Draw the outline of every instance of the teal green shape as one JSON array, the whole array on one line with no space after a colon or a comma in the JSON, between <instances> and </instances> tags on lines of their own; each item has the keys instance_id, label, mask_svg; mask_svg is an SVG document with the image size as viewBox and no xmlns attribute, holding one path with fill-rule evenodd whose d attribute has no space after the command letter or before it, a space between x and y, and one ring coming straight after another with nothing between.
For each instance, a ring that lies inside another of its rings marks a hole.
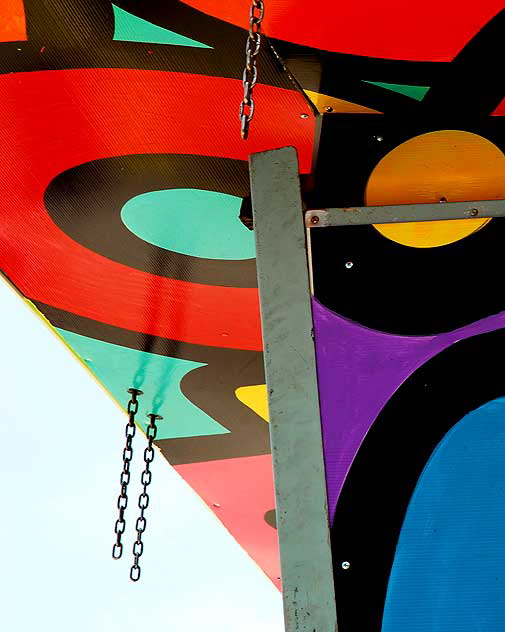
<instances>
[{"instance_id":1,"label":"teal green shape","mask_svg":"<svg viewBox=\"0 0 505 632\"><path fill-rule=\"evenodd\" d=\"M145 415L152 412L162 415L164 419L159 421L157 439L163 439L225 434L229 431L188 400L181 391L180 382L187 373L205 364L136 350L91 338L61 329L56 330L124 409L128 398L127 389L133 386L145 392L139 399L139 411L137 421L145 431L148 421Z\"/></svg>"},{"instance_id":2,"label":"teal green shape","mask_svg":"<svg viewBox=\"0 0 505 632\"><path fill-rule=\"evenodd\" d=\"M113 4L115 24L113 39L117 41L124 41L163 44L203 48L212 48L212 47L154 24L130 13Z\"/></svg>"},{"instance_id":3,"label":"teal green shape","mask_svg":"<svg viewBox=\"0 0 505 632\"><path fill-rule=\"evenodd\" d=\"M377 82L363 80L367 83L381 87L388 90L403 94L419 101L423 99L427 92L431 88L423 86L414 86L402 84L396 84Z\"/></svg>"},{"instance_id":4,"label":"teal green shape","mask_svg":"<svg viewBox=\"0 0 505 632\"><path fill-rule=\"evenodd\" d=\"M197 189L171 189L144 193L129 200L123 207L121 213L122 220L128 229L143 240L165 249L196 257L213 259L232 260L250 259L255 256L254 235L238 220L242 199L236 196L217 192Z\"/></svg>"}]
</instances>

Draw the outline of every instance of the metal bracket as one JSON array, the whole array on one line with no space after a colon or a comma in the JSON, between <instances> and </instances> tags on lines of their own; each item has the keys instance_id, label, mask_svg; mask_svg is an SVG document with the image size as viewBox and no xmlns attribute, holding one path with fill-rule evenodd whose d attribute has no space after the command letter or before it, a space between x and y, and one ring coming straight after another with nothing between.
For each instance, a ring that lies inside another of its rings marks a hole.
<instances>
[{"instance_id":1,"label":"metal bracket","mask_svg":"<svg viewBox=\"0 0 505 632\"><path fill-rule=\"evenodd\" d=\"M326 487L314 345L305 235L298 166L295 148L288 147L252 155L250 159L250 168L258 278L259 285L270 420L270 431L275 483L278 533L281 559L285 628L287 632L336 632L336 611L329 531Z\"/></svg>"},{"instance_id":2,"label":"metal bracket","mask_svg":"<svg viewBox=\"0 0 505 632\"><path fill-rule=\"evenodd\" d=\"M494 217L500 217L505 216L505 200L486 200L484 201L424 204L377 206L342 208L332 208L306 211L305 216L306 227L313 228L350 225L358 225L431 221Z\"/></svg>"}]
</instances>

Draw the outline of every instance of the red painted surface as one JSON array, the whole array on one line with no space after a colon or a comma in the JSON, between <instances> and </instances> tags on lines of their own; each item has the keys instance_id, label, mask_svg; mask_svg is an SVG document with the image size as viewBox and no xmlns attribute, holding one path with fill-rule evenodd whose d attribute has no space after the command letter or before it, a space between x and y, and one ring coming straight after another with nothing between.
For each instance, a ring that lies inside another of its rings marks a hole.
<instances>
[{"instance_id":1,"label":"red painted surface","mask_svg":"<svg viewBox=\"0 0 505 632\"><path fill-rule=\"evenodd\" d=\"M96 159L138 153L177 153L224 157L246 160L249 153L292 144L298 148L302 172L310 170L314 128L314 119L300 119L299 113L306 110L305 100L298 93L258 84L255 94L257 106L254 127L247 143L240 139L237 106L242 96L241 82L237 80L179 73L125 69L75 69L4 75L0 77L0 199L0 260L3 271L27 297L80 315L123 328L203 345L258 350L262 349L257 290L208 286L163 278L117 263L78 244L59 229L48 215L43 202L44 191L51 179L68 168ZM204 110L192 105L200 102L202 93L206 95Z\"/></svg>"},{"instance_id":2,"label":"red painted surface","mask_svg":"<svg viewBox=\"0 0 505 632\"><path fill-rule=\"evenodd\" d=\"M24 5L23 0L0 0L0 42L22 41L27 39Z\"/></svg>"},{"instance_id":3,"label":"red painted surface","mask_svg":"<svg viewBox=\"0 0 505 632\"><path fill-rule=\"evenodd\" d=\"M265 9L264 30L270 36L295 43L336 52L365 56L405 60L450 61L477 32L495 15L505 7L504 0L482 0L478 2L466 2L459 0L392 0L349 2L339 2L335 0L321 0L312 8L303 0L267 0ZM206 13L244 28L248 26L250 0L235 0L231 2L217 2L213 0L182 0L187 4Z\"/></svg>"},{"instance_id":4,"label":"red painted surface","mask_svg":"<svg viewBox=\"0 0 505 632\"><path fill-rule=\"evenodd\" d=\"M235 538L274 582L280 589L280 565L277 534L276 530L264 521L264 514L275 507L271 455L229 459L177 466L175 468L178 472L202 497Z\"/></svg>"},{"instance_id":5,"label":"red painted surface","mask_svg":"<svg viewBox=\"0 0 505 632\"><path fill-rule=\"evenodd\" d=\"M494 112L493 111L493 116L505 116L505 98L498 106Z\"/></svg>"}]
</instances>

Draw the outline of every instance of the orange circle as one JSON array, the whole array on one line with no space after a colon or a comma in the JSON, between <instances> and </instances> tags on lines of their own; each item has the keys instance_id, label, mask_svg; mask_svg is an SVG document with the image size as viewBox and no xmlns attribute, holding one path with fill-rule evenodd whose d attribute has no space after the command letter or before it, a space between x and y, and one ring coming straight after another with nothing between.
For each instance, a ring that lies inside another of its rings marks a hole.
<instances>
[{"instance_id":1,"label":"orange circle","mask_svg":"<svg viewBox=\"0 0 505 632\"><path fill-rule=\"evenodd\" d=\"M469 132L454 130L432 132L417 136L401 144L382 158L371 174L366 187L366 202L367 206L398 204L435 203L444 200L451 202L496 199L505 199L505 155L495 144L480 136ZM373 225L382 235L400 244L420 248L437 247L455 242L473 233L489 222L490 218Z\"/></svg>"}]
</instances>

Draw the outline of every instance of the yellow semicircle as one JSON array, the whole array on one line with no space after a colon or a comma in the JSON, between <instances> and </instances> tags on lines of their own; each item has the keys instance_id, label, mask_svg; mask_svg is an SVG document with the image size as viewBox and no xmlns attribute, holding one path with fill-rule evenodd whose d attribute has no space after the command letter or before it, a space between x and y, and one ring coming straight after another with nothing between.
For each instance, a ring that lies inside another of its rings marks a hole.
<instances>
[{"instance_id":1,"label":"yellow semicircle","mask_svg":"<svg viewBox=\"0 0 505 632\"><path fill-rule=\"evenodd\" d=\"M252 410L267 422L269 422L269 418L267 394L267 384L258 384L260 385L245 386L237 388L235 391L236 398Z\"/></svg>"},{"instance_id":2,"label":"yellow semicircle","mask_svg":"<svg viewBox=\"0 0 505 632\"><path fill-rule=\"evenodd\" d=\"M412 138L398 146L382 158L371 174L366 187L366 206L395 204L436 203L444 200L450 202L505 198L505 154L490 141L478 135L457 129L431 132ZM476 219L452 220L374 225L377 230L386 237L403 245L420 248L427 248L441 246L455 242L477 231L489 222L490 218Z\"/></svg>"},{"instance_id":3,"label":"yellow semicircle","mask_svg":"<svg viewBox=\"0 0 505 632\"><path fill-rule=\"evenodd\" d=\"M329 96L321 93L305 90L305 93L320 113L324 113L328 111L327 108L331 108L331 112L337 113L366 114L382 114L379 111L341 99Z\"/></svg>"}]
</instances>

